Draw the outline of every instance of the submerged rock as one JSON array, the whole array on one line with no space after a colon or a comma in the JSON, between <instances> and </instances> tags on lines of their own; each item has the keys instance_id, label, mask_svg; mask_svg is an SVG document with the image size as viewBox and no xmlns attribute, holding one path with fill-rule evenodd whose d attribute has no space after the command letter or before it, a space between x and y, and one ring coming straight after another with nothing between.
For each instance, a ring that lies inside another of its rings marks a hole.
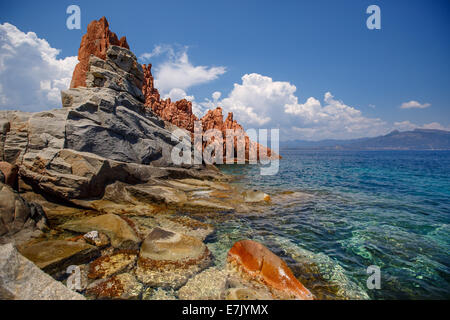
<instances>
[{"instance_id":1,"label":"submerged rock","mask_svg":"<svg viewBox=\"0 0 450 320\"><path fill-rule=\"evenodd\" d=\"M94 259L100 255L100 251L95 247L88 244L78 242L59 240L51 240L47 241L43 241L31 244L27 244L23 245L18 248L22 255L33 262L44 271L52 275L57 275L61 273L65 273L68 267L72 265L78 265L86 263Z\"/></svg>"},{"instance_id":2,"label":"submerged rock","mask_svg":"<svg viewBox=\"0 0 450 320\"><path fill-rule=\"evenodd\" d=\"M0 299L17 300L85 300L83 296L70 290L60 282L55 280L50 276L42 271L34 264L19 253L12 244L7 244L0 247Z\"/></svg>"},{"instance_id":3,"label":"submerged rock","mask_svg":"<svg viewBox=\"0 0 450 320\"><path fill-rule=\"evenodd\" d=\"M243 240L235 243L228 253L228 268L235 271L245 279L261 283L268 287L274 298L285 299L293 299L310 300L314 298L310 291L303 286L295 277L285 262L260 243L249 240Z\"/></svg>"},{"instance_id":4,"label":"submerged rock","mask_svg":"<svg viewBox=\"0 0 450 320\"><path fill-rule=\"evenodd\" d=\"M86 290L86 295L91 298L96 299L124 299L122 300L136 299L140 298L142 294L143 286L141 283L139 283L133 275L129 273L123 273L107 279L95 282L88 286Z\"/></svg>"},{"instance_id":5,"label":"submerged rock","mask_svg":"<svg viewBox=\"0 0 450 320\"><path fill-rule=\"evenodd\" d=\"M154 228L144 241L141 247L136 272L138 279L142 282L152 286L158 286L166 288L178 288L185 284L189 278L206 268L211 262L210 252L204 244L199 239L159 228Z\"/></svg>"},{"instance_id":6,"label":"submerged rock","mask_svg":"<svg viewBox=\"0 0 450 320\"><path fill-rule=\"evenodd\" d=\"M252 191L246 191L242 193L245 202L251 203L258 202L269 202L271 199L269 195L261 191L254 190Z\"/></svg>"},{"instance_id":7,"label":"submerged rock","mask_svg":"<svg viewBox=\"0 0 450 320\"><path fill-rule=\"evenodd\" d=\"M90 263L88 277L91 279L106 278L119 273L126 271L130 271L134 267L137 257L136 253L128 251L119 251L109 255L103 256L94 261Z\"/></svg>"},{"instance_id":8,"label":"submerged rock","mask_svg":"<svg viewBox=\"0 0 450 320\"><path fill-rule=\"evenodd\" d=\"M216 268L210 268L203 271L192 278L182 287L178 290L178 295L181 300L220 300L224 299L227 282L227 274L225 271L219 270Z\"/></svg>"},{"instance_id":9,"label":"submerged rock","mask_svg":"<svg viewBox=\"0 0 450 320\"><path fill-rule=\"evenodd\" d=\"M83 239L88 243L92 245L94 245L100 248L104 248L110 244L110 241L107 235L98 231L94 230L87 233L83 235Z\"/></svg>"},{"instance_id":10,"label":"submerged rock","mask_svg":"<svg viewBox=\"0 0 450 320\"><path fill-rule=\"evenodd\" d=\"M110 239L113 247L123 249L137 249L140 240L133 228L122 218L114 214L106 214L94 217L69 221L60 226L61 228L72 231L83 233L93 231L99 231L105 233Z\"/></svg>"}]
</instances>

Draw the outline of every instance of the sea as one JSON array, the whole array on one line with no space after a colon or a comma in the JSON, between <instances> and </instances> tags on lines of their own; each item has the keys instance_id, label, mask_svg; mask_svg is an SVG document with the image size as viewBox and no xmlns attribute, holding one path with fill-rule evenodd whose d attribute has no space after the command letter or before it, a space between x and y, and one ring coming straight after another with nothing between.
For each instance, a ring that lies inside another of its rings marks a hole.
<instances>
[{"instance_id":1,"label":"sea","mask_svg":"<svg viewBox=\"0 0 450 320\"><path fill-rule=\"evenodd\" d=\"M208 242L208 246L215 256L218 265L223 264L227 252L234 242L243 239L251 239L261 242L285 261L298 279L320 299L450 299L450 151L358 151L282 149L278 175L262 176L258 165L222 165L219 170L234 177L233 183L242 188L263 191L272 197L271 203L254 212L238 212L225 214L216 225L216 234Z\"/></svg>"}]
</instances>

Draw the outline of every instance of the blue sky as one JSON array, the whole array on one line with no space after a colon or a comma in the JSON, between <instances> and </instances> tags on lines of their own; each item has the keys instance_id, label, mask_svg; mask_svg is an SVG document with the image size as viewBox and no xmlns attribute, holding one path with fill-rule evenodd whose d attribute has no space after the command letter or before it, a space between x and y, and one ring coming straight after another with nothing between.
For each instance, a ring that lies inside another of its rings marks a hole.
<instances>
[{"instance_id":1,"label":"blue sky","mask_svg":"<svg viewBox=\"0 0 450 320\"><path fill-rule=\"evenodd\" d=\"M200 114L213 105L222 105L226 111L234 111L236 119L247 127L281 127L280 137L305 139L350 138L385 133L393 129L407 130L415 127L450 128L450 3L446 1L359 1L355 0L337 1L132 1L17 1L0 4L0 24L9 23L22 32L34 32L38 38L46 40L50 47L61 50L57 59L76 56L81 38L91 20L106 16L112 30L120 36L125 35L132 51L144 62L152 62L164 95L176 98L186 96L192 100L196 111ZM19 57L6 59L7 53L1 52L4 56L0 79L3 89L0 93L0 109L13 108L36 110L52 107L57 98L56 90L48 93L35 108L22 99L14 100L10 72L25 72L18 65ZM67 30L66 25L66 7L75 3L81 7L81 30ZM373 3L381 8L381 30L369 30L366 26L366 8ZM58 70L44 76L49 77L55 74L65 79L70 64L68 59ZM144 53L155 53L155 46L163 50L146 61ZM51 84L51 89L63 87Z\"/></svg>"}]
</instances>

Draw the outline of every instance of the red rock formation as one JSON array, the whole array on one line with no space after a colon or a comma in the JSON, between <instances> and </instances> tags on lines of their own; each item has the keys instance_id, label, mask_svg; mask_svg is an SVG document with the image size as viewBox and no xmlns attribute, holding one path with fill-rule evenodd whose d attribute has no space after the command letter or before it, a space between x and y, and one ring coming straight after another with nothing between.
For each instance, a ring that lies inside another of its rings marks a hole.
<instances>
[{"instance_id":1,"label":"red rock formation","mask_svg":"<svg viewBox=\"0 0 450 320\"><path fill-rule=\"evenodd\" d=\"M70 87L75 88L81 86L86 86L86 76L89 66L89 59L92 54L102 59L105 59L107 50L110 45L116 45L129 49L125 36L119 40L116 34L110 31L108 22L104 16L101 19L92 21L88 26L87 32L82 39L78 54L78 58L79 62L74 70ZM144 83L142 89L145 99L145 105L150 108L159 116L164 120L169 122L192 133L194 132L194 123L199 119L192 113L192 103L185 99L174 102L170 99L162 100L159 92L154 85L154 79L151 72L152 64L144 65L143 64L144 78ZM219 107L214 110L209 110L207 114L201 119L203 126L203 132L210 129L217 129L222 131L224 141L226 141L226 129L243 130L242 126L233 119L233 114L229 113L225 121L223 120L222 109ZM249 150L256 149L258 153L257 157L259 160L259 149L264 148L268 157L275 158L279 158L279 156L272 153L270 149L266 148L255 142L249 140L248 136L245 136L245 160L249 160ZM237 145L238 139L235 138L233 159L238 151ZM226 155L226 147L224 143L224 158ZM202 147L206 147L205 143Z\"/></svg>"},{"instance_id":2,"label":"red rock formation","mask_svg":"<svg viewBox=\"0 0 450 320\"><path fill-rule=\"evenodd\" d=\"M145 105L149 107L159 116L164 120L169 122L179 127L187 130L190 132L194 132L194 122L199 119L192 113L192 103L184 99L174 102L172 102L170 98L165 100L161 100L159 92L154 86L154 79L151 72L152 64L144 65L143 66L145 79L143 88L142 89L146 100Z\"/></svg>"},{"instance_id":3,"label":"red rock formation","mask_svg":"<svg viewBox=\"0 0 450 320\"><path fill-rule=\"evenodd\" d=\"M106 52L110 44L111 45L117 45L129 49L129 46L125 37L118 39L117 35L109 30L109 24L105 17L100 18L102 19L92 21L88 26L87 33L83 36L78 53L78 58L79 62L76 66L74 70L71 83L70 88L82 87L86 86L86 73L88 70L89 57L92 54L102 59L106 59Z\"/></svg>"},{"instance_id":4,"label":"red rock formation","mask_svg":"<svg viewBox=\"0 0 450 320\"><path fill-rule=\"evenodd\" d=\"M249 240L244 240L235 243L228 253L228 262L235 266L242 272L253 280L264 283L272 292L276 297L293 298L304 300L312 300L314 297L309 290L304 287L295 277L286 263L264 246L257 242Z\"/></svg>"},{"instance_id":5,"label":"red rock formation","mask_svg":"<svg viewBox=\"0 0 450 320\"><path fill-rule=\"evenodd\" d=\"M199 119L192 113L192 103L184 99L173 103L170 99L161 100L159 92L154 86L154 79L151 72L152 64L143 65L145 78L143 92L146 99L145 105L149 107L159 116L164 120L169 122L192 133L194 132L194 122ZM233 119L233 113L230 112L224 122L222 108L218 107L216 109L208 111L201 119L203 132L211 129L215 129L222 131L224 144L223 154L225 163L226 151L226 130L228 129L245 131L239 123ZM267 157L280 158L277 154L272 154L271 150L255 142L249 140L248 136L245 136L245 160L249 161L249 150L256 149L257 155L257 159L259 159L259 150L264 151ZM237 154L239 138L235 137L234 142L233 159ZM207 147L205 142L202 147Z\"/></svg>"}]
</instances>

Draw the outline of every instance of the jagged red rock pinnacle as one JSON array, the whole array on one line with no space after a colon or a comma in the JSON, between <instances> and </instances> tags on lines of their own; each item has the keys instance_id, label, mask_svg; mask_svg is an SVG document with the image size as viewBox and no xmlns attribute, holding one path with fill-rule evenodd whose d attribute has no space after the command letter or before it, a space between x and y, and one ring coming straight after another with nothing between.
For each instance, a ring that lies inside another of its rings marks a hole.
<instances>
[{"instance_id":1,"label":"jagged red rock pinnacle","mask_svg":"<svg viewBox=\"0 0 450 320\"><path fill-rule=\"evenodd\" d=\"M92 21L87 28L87 33L83 36L78 53L78 58L79 62L76 66L74 70L71 83L70 88L82 87L86 86L86 72L88 71L89 63L89 58L91 54L105 60L107 50L110 45L115 45L130 49L125 36L119 39L118 39L117 35L109 30L109 24L105 17L100 18L102 19Z\"/></svg>"}]
</instances>

